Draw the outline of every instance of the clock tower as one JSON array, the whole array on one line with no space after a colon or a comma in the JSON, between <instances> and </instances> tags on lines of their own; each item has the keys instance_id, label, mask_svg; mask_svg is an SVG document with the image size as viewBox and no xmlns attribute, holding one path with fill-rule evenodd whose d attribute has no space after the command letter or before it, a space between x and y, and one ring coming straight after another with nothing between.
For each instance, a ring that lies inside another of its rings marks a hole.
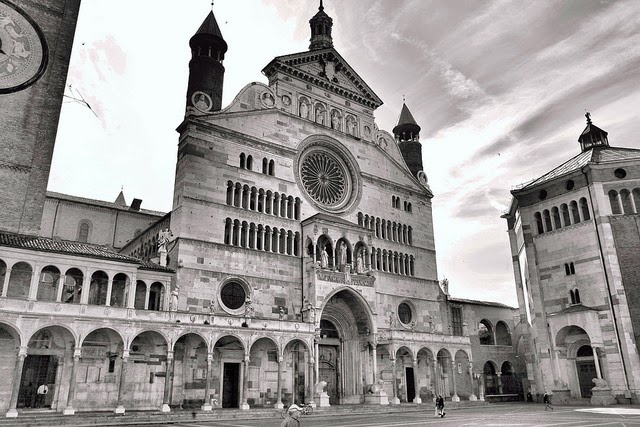
<instances>
[{"instance_id":1,"label":"clock tower","mask_svg":"<svg viewBox=\"0 0 640 427\"><path fill-rule=\"evenodd\" d=\"M36 2L29 0L0 0L0 130L0 206L0 230L29 234L38 234L40 225L60 112L77 18L81 0L50 0L46 2Z\"/></svg>"}]
</instances>

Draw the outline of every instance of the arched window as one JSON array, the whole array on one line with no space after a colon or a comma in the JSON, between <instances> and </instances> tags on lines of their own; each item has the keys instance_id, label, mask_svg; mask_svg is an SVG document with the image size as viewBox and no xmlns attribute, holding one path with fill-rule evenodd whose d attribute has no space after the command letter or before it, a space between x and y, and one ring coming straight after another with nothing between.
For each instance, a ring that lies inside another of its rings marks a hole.
<instances>
[{"instance_id":1,"label":"arched window","mask_svg":"<svg viewBox=\"0 0 640 427\"><path fill-rule=\"evenodd\" d=\"M538 234L543 234L544 232L544 228L542 218L542 214L541 216L540 212L536 212L534 215L535 220Z\"/></svg>"},{"instance_id":2,"label":"arched window","mask_svg":"<svg viewBox=\"0 0 640 427\"><path fill-rule=\"evenodd\" d=\"M129 279L127 275L123 273L119 273L114 276L112 283L112 287L110 301L110 306L115 307L126 307L126 299L127 291L129 288Z\"/></svg>"},{"instance_id":3,"label":"arched window","mask_svg":"<svg viewBox=\"0 0 640 427\"><path fill-rule=\"evenodd\" d=\"M250 191L250 195L249 208L250 210L255 211L257 207L257 189L256 187L252 187Z\"/></svg>"},{"instance_id":4,"label":"arched window","mask_svg":"<svg viewBox=\"0 0 640 427\"><path fill-rule=\"evenodd\" d=\"M576 201L571 201L569 206L571 213L571 218L573 223L576 224L581 222L580 214L579 213L578 206Z\"/></svg>"},{"instance_id":5,"label":"arched window","mask_svg":"<svg viewBox=\"0 0 640 427\"><path fill-rule=\"evenodd\" d=\"M413 242L412 235L412 228L413 227L409 226L407 232L408 230L408 244L411 245L412 245L412 240Z\"/></svg>"},{"instance_id":6,"label":"arched window","mask_svg":"<svg viewBox=\"0 0 640 427\"><path fill-rule=\"evenodd\" d=\"M579 201L580 209L582 220L587 221L585 220L590 220L590 214L587 201L586 198L581 198ZM633 208L631 208L631 212L633 212Z\"/></svg>"},{"instance_id":7,"label":"arched window","mask_svg":"<svg viewBox=\"0 0 640 427\"><path fill-rule=\"evenodd\" d=\"M272 231L270 226L266 226L265 229L264 246L264 250L268 252L270 252L272 247L271 242L272 244L271 237Z\"/></svg>"},{"instance_id":8,"label":"arched window","mask_svg":"<svg viewBox=\"0 0 640 427\"><path fill-rule=\"evenodd\" d=\"M248 155L247 158L247 168L248 170L252 170L253 164L253 159L252 155Z\"/></svg>"},{"instance_id":9,"label":"arched window","mask_svg":"<svg viewBox=\"0 0 640 427\"><path fill-rule=\"evenodd\" d=\"M565 271L565 275L567 275L567 276L571 274L569 264L567 263L564 264Z\"/></svg>"},{"instance_id":10,"label":"arched window","mask_svg":"<svg viewBox=\"0 0 640 427\"><path fill-rule=\"evenodd\" d=\"M240 183L236 183L235 187L234 196L234 205L235 207L239 207L241 206L242 192L242 187Z\"/></svg>"},{"instance_id":11,"label":"arched window","mask_svg":"<svg viewBox=\"0 0 640 427\"><path fill-rule=\"evenodd\" d=\"M27 263L23 262L19 262L14 264L11 270L7 292L7 297L14 298L27 299L29 296L29 292L32 275L32 267Z\"/></svg>"},{"instance_id":12,"label":"arched window","mask_svg":"<svg viewBox=\"0 0 640 427\"><path fill-rule=\"evenodd\" d=\"M570 273L571 275L575 274L575 267L573 262L572 261L569 265Z\"/></svg>"},{"instance_id":13,"label":"arched window","mask_svg":"<svg viewBox=\"0 0 640 427\"><path fill-rule=\"evenodd\" d=\"M245 169L246 167L246 157L244 153L241 153L239 157L239 166L241 169Z\"/></svg>"},{"instance_id":14,"label":"arched window","mask_svg":"<svg viewBox=\"0 0 640 427\"><path fill-rule=\"evenodd\" d=\"M581 303L579 291L577 288L574 291L575 302L576 304L580 304Z\"/></svg>"},{"instance_id":15,"label":"arched window","mask_svg":"<svg viewBox=\"0 0 640 427\"><path fill-rule=\"evenodd\" d=\"M107 274L102 271L97 271L92 274L90 285L88 303L92 305L106 305L107 300L108 278Z\"/></svg>"},{"instance_id":16,"label":"arched window","mask_svg":"<svg viewBox=\"0 0 640 427\"><path fill-rule=\"evenodd\" d=\"M273 176L274 176L275 166L274 160L270 160L269 163L268 175Z\"/></svg>"},{"instance_id":17,"label":"arched window","mask_svg":"<svg viewBox=\"0 0 640 427\"><path fill-rule=\"evenodd\" d=\"M299 220L300 218L300 208L301 202L300 198L296 197L295 200L295 204L294 219Z\"/></svg>"},{"instance_id":18,"label":"arched window","mask_svg":"<svg viewBox=\"0 0 640 427\"><path fill-rule=\"evenodd\" d=\"M250 190L249 186L245 184L242 188L242 208L244 209L248 209L249 204Z\"/></svg>"},{"instance_id":19,"label":"arched window","mask_svg":"<svg viewBox=\"0 0 640 427\"><path fill-rule=\"evenodd\" d=\"M478 327L478 334L481 345L494 345L494 339L493 330L491 325L488 321L483 319L479 322Z\"/></svg>"},{"instance_id":20,"label":"arched window","mask_svg":"<svg viewBox=\"0 0 640 427\"><path fill-rule=\"evenodd\" d=\"M620 197L623 209L624 214L631 214L635 213L634 211L633 204L631 198L631 194L628 190L624 189L620 191ZM580 199L580 203L581 209L582 211L582 200L584 199ZM584 218L584 214L583 212L583 216ZM585 201L586 203L586 198Z\"/></svg>"},{"instance_id":21,"label":"arched window","mask_svg":"<svg viewBox=\"0 0 640 427\"><path fill-rule=\"evenodd\" d=\"M511 346L512 344L511 335L507 326L503 321L498 321L496 325L496 344L498 345Z\"/></svg>"},{"instance_id":22,"label":"arched window","mask_svg":"<svg viewBox=\"0 0 640 427\"><path fill-rule=\"evenodd\" d=\"M278 216L279 209L280 203L280 194L278 193L274 193L273 196L273 207L272 211L273 215Z\"/></svg>"},{"instance_id":23,"label":"arched window","mask_svg":"<svg viewBox=\"0 0 640 427\"><path fill-rule=\"evenodd\" d=\"M358 220L358 225L362 227L364 224L363 220L363 216L362 212L359 212L357 216Z\"/></svg>"},{"instance_id":24,"label":"arched window","mask_svg":"<svg viewBox=\"0 0 640 427\"><path fill-rule=\"evenodd\" d=\"M258 212L264 213L264 203L265 193L263 189L259 189L258 196Z\"/></svg>"},{"instance_id":25,"label":"arched window","mask_svg":"<svg viewBox=\"0 0 640 427\"><path fill-rule=\"evenodd\" d=\"M73 303L77 304L80 303L84 277L83 273L78 269L72 268L66 271L65 276L64 285L62 293L61 300L64 303Z\"/></svg>"},{"instance_id":26,"label":"arched window","mask_svg":"<svg viewBox=\"0 0 640 427\"><path fill-rule=\"evenodd\" d=\"M60 271L54 266L47 266L41 270L36 299L39 301L55 301L56 299L58 284L60 276Z\"/></svg>"},{"instance_id":27,"label":"arched window","mask_svg":"<svg viewBox=\"0 0 640 427\"><path fill-rule=\"evenodd\" d=\"M565 227L571 225L571 220L569 214L569 209L567 205L568 204L562 204L560 208L562 220L564 224Z\"/></svg>"},{"instance_id":28,"label":"arched window","mask_svg":"<svg viewBox=\"0 0 640 427\"><path fill-rule=\"evenodd\" d=\"M286 252L288 255L292 255L293 253L293 234L291 230L287 231L287 235Z\"/></svg>"},{"instance_id":29,"label":"arched window","mask_svg":"<svg viewBox=\"0 0 640 427\"><path fill-rule=\"evenodd\" d=\"M553 220L554 228L555 229L557 229L562 228L559 211L557 207L553 207L551 211Z\"/></svg>"},{"instance_id":30,"label":"arched window","mask_svg":"<svg viewBox=\"0 0 640 427\"><path fill-rule=\"evenodd\" d=\"M233 203L234 186L232 181L228 181L227 185L226 204L228 205L232 205Z\"/></svg>"},{"instance_id":31,"label":"arched window","mask_svg":"<svg viewBox=\"0 0 640 427\"><path fill-rule=\"evenodd\" d=\"M409 201L408 205L408 209L407 209L409 213L412 213L412 205Z\"/></svg>"},{"instance_id":32,"label":"arched window","mask_svg":"<svg viewBox=\"0 0 640 427\"><path fill-rule=\"evenodd\" d=\"M251 223L249 227L248 247L252 249L256 249L255 248L256 228L254 223Z\"/></svg>"},{"instance_id":33,"label":"arched window","mask_svg":"<svg viewBox=\"0 0 640 427\"><path fill-rule=\"evenodd\" d=\"M414 263L414 259L413 255L411 256L410 257L410 274L411 276L415 276Z\"/></svg>"},{"instance_id":34,"label":"arched window","mask_svg":"<svg viewBox=\"0 0 640 427\"><path fill-rule=\"evenodd\" d=\"M388 262L387 251L385 250L383 250L383 271L388 271Z\"/></svg>"},{"instance_id":35,"label":"arched window","mask_svg":"<svg viewBox=\"0 0 640 427\"><path fill-rule=\"evenodd\" d=\"M294 200L292 196L289 196L287 199L288 203L287 204L287 218L292 219L294 214Z\"/></svg>"},{"instance_id":36,"label":"arched window","mask_svg":"<svg viewBox=\"0 0 640 427\"><path fill-rule=\"evenodd\" d=\"M614 190L610 190L608 193L612 214L620 214L623 212L622 211L618 197L618 193Z\"/></svg>"},{"instance_id":37,"label":"arched window","mask_svg":"<svg viewBox=\"0 0 640 427\"><path fill-rule=\"evenodd\" d=\"M91 223L87 220L82 220L79 224L77 241L86 243L89 242L89 239L91 227Z\"/></svg>"},{"instance_id":38,"label":"arched window","mask_svg":"<svg viewBox=\"0 0 640 427\"><path fill-rule=\"evenodd\" d=\"M286 231L284 229L280 229L279 254L284 254L287 248L286 245L287 245L286 241L287 235Z\"/></svg>"},{"instance_id":39,"label":"arched window","mask_svg":"<svg viewBox=\"0 0 640 427\"><path fill-rule=\"evenodd\" d=\"M268 174L268 159L265 157L262 162L262 173L264 174Z\"/></svg>"},{"instance_id":40,"label":"arched window","mask_svg":"<svg viewBox=\"0 0 640 427\"><path fill-rule=\"evenodd\" d=\"M640 190L639 188L635 188L632 192L632 195L635 207L637 212L639 208L640 210Z\"/></svg>"},{"instance_id":41,"label":"arched window","mask_svg":"<svg viewBox=\"0 0 640 427\"><path fill-rule=\"evenodd\" d=\"M547 232L554 230L553 229L549 210L545 209L542 214L544 224L546 233Z\"/></svg>"},{"instance_id":42,"label":"arched window","mask_svg":"<svg viewBox=\"0 0 640 427\"><path fill-rule=\"evenodd\" d=\"M382 219L381 223L382 229L382 235L381 233L382 239L386 239L387 237L386 228L386 220Z\"/></svg>"},{"instance_id":43,"label":"arched window","mask_svg":"<svg viewBox=\"0 0 640 427\"><path fill-rule=\"evenodd\" d=\"M403 204L404 211L407 211L407 201L404 201Z\"/></svg>"},{"instance_id":44,"label":"arched window","mask_svg":"<svg viewBox=\"0 0 640 427\"><path fill-rule=\"evenodd\" d=\"M396 204L396 196L394 195L392 195L392 208L395 208Z\"/></svg>"},{"instance_id":45,"label":"arched window","mask_svg":"<svg viewBox=\"0 0 640 427\"><path fill-rule=\"evenodd\" d=\"M300 233L298 232L296 232L294 236L293 249L294 255L297 256L299 255L300 237Z\"/></svg>"},{"instance_id":46,"label":"arched window","mask_svg":"<svg viewBox=\"0 0 640 427\"><path fill-rule=\"evenodd\" d=\"M239 220L234 220L233 231L233 238L232 243L235 247L240 245L240 224Z\"/></svg>"},{"instance_id":47,"label":"arched window","mask_svg":"<svg viewBox=\"0 0 640 427\"><path fill-rule=\"evenodd\" d=\"M575 295L573 290L570 290L569 295L570 293L570 300L571 304L576 304L576 302Z\"/></svg>"},{"instance_id":48,"label":"arched window","mask_svg":"<svg viewBox=\"0 0 640 427\"><path fill-rule=\"evenodd\" d=\"M267 214L272 214L273 197L272 193L269 189L266 193L265 208L265 213Z\"/></svg>"},{"instance_id":49,"label":"arched window","mask_svg":"<svg viewBox=\"0 0 640 427\"><path fill-rule=\"evenodd\" d=\"M248 225L248 224L245 220L242 223L240 239L240 246L244 248L248 247L247 246Z\"/></svg>"},{"instance_id":50,"label":"arched window","mask_svg":"<svg viewBox=\"0 0 640 427\"><path fill-rule=\"evenodd\" d=\"M282 217L286 217L287 213L287 197L285 194L281 194L280 203L280 210L279 210L281 218Z\"/></svg>"},{"instance_id":51,"label":"arched window","mask_svg":"<svg viewBox=\"0 0 640 427\"><path fill-rule=\"evenodd\" d=\"M380 238L381 237L381 233L380 220L381 219L377 218L375 220L375 225L376 229L375 232L376 238Z\"/></svg>"},{"instance_id":52,"label":"arched window","mask_svg":"<svg viewBox=\"0 0 640 427\"><path fill-rule=\"evenodd\" d=\"M263 241L264 229L263 225L259 224L257 228L256 243L256 249L259 250L264 250Z\"/></svg>"},{"instance_id":53,"label":"arched window","mask_svg":"<svg viewBox=\"0 0 640 427\"><path fill-rule=\"evenodd\" d=\"M151 285L149 293L149 299L147 308L150 310L158 311L162 310L162 303L164 300L164 288L163 284L159 282L156 282Z\"/></svg>"},{"instance_id":54,"label":"arched window","mask_svg":"<svg viewBox=\"0 0 640 427\"><path fill-rule=\"evenodd\" d=\"M383 261L381 255L381 251L382 250L378 249L376 251L376 270L380 271L382 268L381 262Z\"/></svg>"}]
</instances>

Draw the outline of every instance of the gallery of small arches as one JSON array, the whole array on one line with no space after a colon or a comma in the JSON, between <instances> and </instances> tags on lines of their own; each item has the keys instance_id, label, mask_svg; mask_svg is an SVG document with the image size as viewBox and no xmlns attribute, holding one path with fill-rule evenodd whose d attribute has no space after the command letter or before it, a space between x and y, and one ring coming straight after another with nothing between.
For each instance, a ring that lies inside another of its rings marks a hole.
<instances>
[{"instance_id":1,"label":"gallery of small arches","mask_svg":"<svg viewBox=\"0 0 640 427\"><path fill-rule=\"evenodd\" d=\"M284 404L309 399L305 394L310 380L311 350L303 339L291 338L280 344L269 336L255 336L246 347L245 340L233 334L221 336L211 341L199 333L184 333L171 340L168 330L143 330L128 336L125 331L114 328L99 327L81 335L64 325L45 325L28 335L9 323L0 322L0 371L5 379L0 385L0 410L47 408L60 411L68 407L77 410L111 410L122 405L126 409L158 409L164 405L177 408L199 408L206 402L225 408L237 408L247 403L250 407L273 407L278 400ZM43 384L47 385L49 391L46 396L37 396L37 387ZM260 387L251 384L260 380Z\"/></svg>"},{"instance_id":2,"label":"gallery of small arches","mask_svg":"<svg viewBox=\"0 0 640 427\"><path fill-rule=\"evenodd\" d=\"M320 235L315 246L309 238L306 243L307 252L316 262L320 262L321 267L344 272L348 266L351 271L359 274L371 271L379 271L408 276L415 276L415 256L405 253L372 247L361 241L357 242L354 247L348 238L342 237L336 243L329 235Z\"/></svg>"},{"instance_id":3,"label":"gallery of small arches","mask_svg":"<svg viewBox=\"0 0 640 427\"><path fill-rule=\"evenodd\" d=\"M512 337L508 325L503 321L497 321L494 329L493 323L486 319L482 319L478 324L478 335L481 345L512 346Z\"/></svg>"},{"instance_id":4,"label":"gallery of small arches","mask_svg":"<svg viewBox=\"0 0 640 427\"><path fill-rule=\"evenodd\" d=\"M541 212L536 212L534 215L537 233L542 234L573 225L581 222L590 220L591 216L586 198L582 197L578 202L572 201L568 204L564 203L557 207L553 207L550 209L546 209Z\"/></svg>"},{"instance_id":5,"label":"gallery of small arches","mask_svg":"<svg viewBox=\"0 0 640 427\"><path fill-rule=\"evenodd\" d=\"M301 200L285 194L262 189L229 181L227 182L226 203L228 205L262 213L270 214L284 218L299 220L300 216Z\"/></svg>"},{"instance_id":6,"label":"gallery of small arches","mask_svg":"<svg viewBox=\"0 0 640 427\"><path fill-rule=\"evenodd\" d=\"M234 220L228 217L225 221L224 244L275 253L299 256L300 252L300 234L301 233L261 224L250 223L246 221Z\"/></svg>"},{"instance_id":7,"label":"gallery of small arches","mask_svg":"<svg viewBox=\"0 0 640 427\"><path fill-rule=\"evenodd\" d=\"M627 189L615 190L613 189L608 191L608 196L612 214L616 215L623 214L636 214L640 212L640 188L635 188L630 191Z\"/></svg>"},{"instance_id":8,"label":"gallery of small arches","mask_svg":"<svg viewBox=\"0 0 640 427\"><path fill-rule=\"evenodd\" d=\"M0 279L3 297L70 304L85 304L127 308L154 310L164 310L166 297L165 284L155 281L136 280L136 286L132 287L130 275L123 273L108 273L102 270L95 270L89 274L77 267L62 267L54 265L47 265L37 270L31 263L24 261L18 261L9 264L0 258Z\"/></svg>"},{"instance_id":9,"label":"gallery of small arches","mask_svg":"<svg viewBox=\"0 0 640 427\"><path fill-rule=\"evenodd\" d=\"M367 215L360 212L358 214L358 225L374 232L376 238L378 238L409 245L413 245L413 230L411 226Z\"/></svg>"}]
</instances>

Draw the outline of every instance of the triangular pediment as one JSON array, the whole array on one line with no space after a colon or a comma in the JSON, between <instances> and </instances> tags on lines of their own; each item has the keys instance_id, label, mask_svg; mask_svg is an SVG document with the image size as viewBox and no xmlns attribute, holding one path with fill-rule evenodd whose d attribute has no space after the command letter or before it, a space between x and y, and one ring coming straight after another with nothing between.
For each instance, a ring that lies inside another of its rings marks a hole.
<instances>
[{"instance_id":1,"label":"triangular pediment","mask_svg":"<svg viewBox=\"0 0 640 427\"><path fill-rule=\"evenodd\" d=\"M294 78L312 83L329 91L367 106L372 109L377 108L384 103L334 48L329 48L320 50L308 51L274 58L262 71L268 77L279 71Z\"/></svg>"}]
</instances>

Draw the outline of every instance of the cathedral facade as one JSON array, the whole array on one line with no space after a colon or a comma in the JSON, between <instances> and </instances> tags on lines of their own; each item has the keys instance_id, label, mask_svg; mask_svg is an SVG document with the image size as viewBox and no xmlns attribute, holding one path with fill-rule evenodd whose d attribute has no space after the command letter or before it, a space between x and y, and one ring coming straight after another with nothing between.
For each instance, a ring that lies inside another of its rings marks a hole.
<instances>
[{"instance_id":1,"label":"cathedral facade","mask_svg":"<svg viewBox=\"0 0 640 427\"><path fill-rule=\"evenodd\" d=\"M637 257L640 244L637 217L640 204L639 173L640 150L610 146L607 132L594 125L587 112L587 126L579 137L580 153L546 174L512 191L513 198L509 211L503 216L508 223L521 320L524 327L526 365L533 393L553 393L555 402L577 401L603 404L637 402L640 365L637 346L639 330Z\"/></svg>"},{"instance_id":2,"label":"cathedral facade","mask_svg":"<svg viewBox=\"0 0 640 427\"><path fill-rule=\"evenodd\" d=\"M0 384L0 410L11 416L35 408L47 408L69 414L84 410L149 410L282 407L293 402L316 405L430 403L438 393L453 401L484 399L485 394L508 399L523 395L516 353L522 342L512 308L499 304L450 298L447 281L438 282L432 215L432 194L423 168L419 126L405 104L392 133L378 129L372 114L383 103L333 46L332 20L321 7L311 21L310 50L273 59L263 70L269 84L250 83L222 109L226 43L211 12L190 41L191 59L184 120L178 127L178 154L172 210L167 214L140 210L140 200L127 206L122 196L110 203L50 193L38 236L25 236L0 222L0 344L0 372L12 380Z\"/></svg>"}]
</instances>

